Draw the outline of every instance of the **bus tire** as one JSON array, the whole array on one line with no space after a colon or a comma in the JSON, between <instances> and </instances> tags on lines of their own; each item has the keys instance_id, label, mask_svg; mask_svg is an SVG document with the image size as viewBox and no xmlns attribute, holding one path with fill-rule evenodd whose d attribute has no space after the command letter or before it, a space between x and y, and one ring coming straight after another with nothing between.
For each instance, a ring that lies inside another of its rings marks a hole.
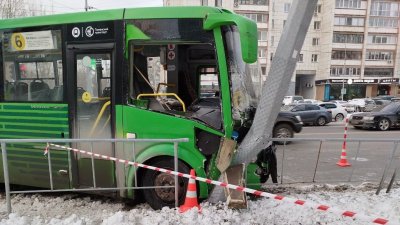
<instances>
[{"instance_id":1,"label":"bus tire","mask_svg":"<svg viewBox=\"0 0 400 225\"><path fill-rule=\"evenodd\" d=\"M144 199L153 209L158 210L164 207L169 207L171 208L175 207L175 188L160 188L156 189L152 188L147 189L143 189L143 193ZM141 186L145 187L162 186L174 186L175 181L174 175L163 173L156 171L148 169L144 169L141 179ZM169 157L162 157L151 161L150 165L156 167L172 170L174 170L174 162L173 158ZM188 178L178 177L178 189L179 205L183 204L184 198L185 200ZM179 172L188 174L190 169L186 164L179 160L178 167Z\"/></svg>"}]
</instances>

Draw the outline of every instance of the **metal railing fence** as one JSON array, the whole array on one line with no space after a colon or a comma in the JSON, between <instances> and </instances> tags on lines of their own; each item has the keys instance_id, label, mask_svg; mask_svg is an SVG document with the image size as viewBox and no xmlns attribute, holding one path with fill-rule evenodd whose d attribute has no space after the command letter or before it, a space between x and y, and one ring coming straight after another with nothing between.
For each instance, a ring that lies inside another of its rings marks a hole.
<instances>
[{"instance_id":1,"label":"metal railing fence","mask_svg":"<svg viewBox=\"0 0 400 225\"><path fill-rule=\"evenodd\" d=\"M393 174L387 188L387 193L391 189L396 179L396 175L400 165L400 155L398 150L400 139L386 138L357 138L347 139L348 144L346 148L348 159L352 166L343 168L336 165L336 163L340 158L343 138L275 138L270 141L286 141L291 143L289 144L279 145L276 152L278 160L278 172L281 184L310 183L364 182L371 181L380 183L376 193L379 193L386 181L388 174ZM10 184L7 156L7 144L20 143L43 143L43 152L48 143L58 143L62 144L69 143L91 143L91 147L96 142L121 143L131 143L133 160L136 161L135 143L140 142L163 143L174 143L174 171L178 171L178 147L180 142L188 142L187 138L181 139L64 139L0 139L2 152L4 179L6 196L7 211L11 213L11 194L58 192L79 192L102 191L113 191L133 189L164 188L175 188L175 205L178 206L178 187L177 176L175 176L175 186L164 186L142 187L137 187L137 177L135 173L135 187L121 187L103 188L97 187L94 163L93 147L87 152L91 152L93 187L85 188L55 189L53 181L53 170L51 156L52 149L48 149L47 157L50 189L43 189L19 191L11 191ZM125 144L123 150L125 152Z\"/></svg>"},{"instance_id":2,"label":"metal railing fence","mask_svg":"<svg viewBox=\"0 0 400 225\"><path fill-rule=\"evenodd\" d=\"M339 161L341 155L343 138L273 138L269 141L279 141L285 143L282 145L277 145L278 172L281 184L310 183L369 182L375 182L379 184L376 194L380 194L379 193L386 181L387 175L392 174L387 190L388 193L393 185L397 175L400 165L400 151L398 151L400 139L390 138L346 138L347 145L346 149L347 159L352 166L346 167L341 167L335 164Z\"/></svg>"},{"instance_id":3,"label":"metal railing fence","mask_svg":"<svg viewBox=\"0 0 400 225\"><path fill-rule=\"evenodd\" d=\"M99 142L106 143L132 143L132 149L133 161L136 161L135 143L141 142L154 143L173 143L174 147L174 171L178 172L178 151L179 143L188 142L189 138L182 138L178 139L0 139L2 154L4 178L5 189L7 209L8 214L12 212L11 203L11 194L41 193L54 192L79 192L102 191L113 191L133 189L168 188L175 188L175 206L178 206L179 202L178 195L178 177L175 176L175 186L155 186L137 187L137 180L136 175L137 171L135 168L135 187L130 187L100 188L96 186L95 165L93 150L93 143ZM42 189L19 191L11 191L10 186L9 167L8 162L7 149L6 144L17 144L19 143L43 143L43 152L47 152L48 167L49 177L50 189ZM53 175L52 177L53 171L51 160L51 148L49 148L49 143L58 143L62 144L69 143L91 143L91 156L93 188L81 188L59 189L54 189Z\"/></svg>"}]
</instances>

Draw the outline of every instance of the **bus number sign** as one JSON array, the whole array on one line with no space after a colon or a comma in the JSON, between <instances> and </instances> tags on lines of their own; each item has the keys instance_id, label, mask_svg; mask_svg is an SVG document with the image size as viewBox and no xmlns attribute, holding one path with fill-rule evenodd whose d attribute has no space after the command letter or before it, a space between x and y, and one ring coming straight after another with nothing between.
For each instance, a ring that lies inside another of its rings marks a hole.
<instances>
[{"instance_id":1,"label":"bus number sign","mask_svg":"<svg viewBox=\"0 0 400 225\"><path fill-rule=\"evenodd\" d=\"M11 38L12 42L12 45L15 50L20 51L24 50L25 48L26 42L24 36L23 37L22 33L14 33Z\"/></svg>"}]
</instances>

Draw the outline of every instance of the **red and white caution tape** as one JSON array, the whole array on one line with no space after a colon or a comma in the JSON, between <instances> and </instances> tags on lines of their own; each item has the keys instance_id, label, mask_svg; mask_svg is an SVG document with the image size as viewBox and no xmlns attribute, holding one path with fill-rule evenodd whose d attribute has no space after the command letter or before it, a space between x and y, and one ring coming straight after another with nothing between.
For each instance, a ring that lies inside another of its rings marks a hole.
<instances>
[{"instance_id":1,"label":"red and white caution tape","mask_svg":"<svg viewBox=\"0 0 400 225\"><path fill-rule=\"evenodd\" d=\"M283 196L273 194L257 190L235 185L230 184L209 179L190 175L166 169L151 166L131 161L108 156L90 152L68 147L54 144L49 145L61 149L68 150L92 156L125 164L157 171L164 173L171 174L176 176L183 177L190 179L193 179L210 184L215 184L213 185L224 187L235 190L252 194L257 196L261 196L266 197L280 201L289 203L301 206L305 206L322 211L330 212L341 216L348 217L365 221L371 223L380 224L384 225L389 223L389 220L382 218L378 218L364 215L360 214L350 211L345 211L328 206L305 201L306 200L295 199Z\"/></svg>"}]
</instances>

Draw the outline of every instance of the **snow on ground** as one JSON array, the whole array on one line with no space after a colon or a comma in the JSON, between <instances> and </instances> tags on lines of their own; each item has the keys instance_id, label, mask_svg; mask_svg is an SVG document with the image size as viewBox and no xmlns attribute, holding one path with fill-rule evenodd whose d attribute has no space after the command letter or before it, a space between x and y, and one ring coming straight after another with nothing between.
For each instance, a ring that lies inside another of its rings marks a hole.
<instances>
[{"instance_id":1,"label":"snow on ground","mask_svg":"<svg viewBox=\"0 0 400 225\"><path fill-rule=\"evenodd\" d=\"M246 224L250 225L263 224L274 224L278 225L289 224L303 225L308 224L315 224L319 225L326 224L332 225L353 224L372 224L364 221L354 220L329 213L318 211L301 206L278 202L272 199L263 198L249 201L249 208L242 210L228 209L224 203L216 204L202 203L202 214L193 209L184 214L180 214L176 209L165 208L158 211L152 210L146 203L130 207L123 203L111 200L74 194L66 194L64 195L13 195L12 200L13 213L7 216L4 195L0 200L0 224L11 225L41 225L45 224L54 225L90 225L99 224L106 225L157 224L161 225L174 224L200 224L209 225L214 224L223 225ZM345 185L314 185L290 187L274 186L265 187L269 191L286 196L328 205L329 206L352 211L362 214L386 218L390 220L391 224L400 224L400 187L396 187L387 195L384 189L379 196L375 195L376 188L367 183L356 187Z\"/></svg>"}]
</instances>

